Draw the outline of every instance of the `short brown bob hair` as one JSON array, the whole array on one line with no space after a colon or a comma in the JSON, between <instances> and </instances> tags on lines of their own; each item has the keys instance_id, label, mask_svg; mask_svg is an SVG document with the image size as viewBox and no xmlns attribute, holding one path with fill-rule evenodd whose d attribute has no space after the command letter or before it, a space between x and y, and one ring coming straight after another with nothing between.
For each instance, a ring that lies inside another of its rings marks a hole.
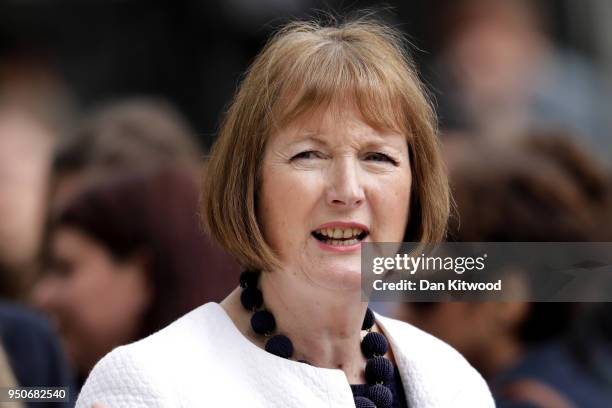
<instances>
[{"instance_id":1,"label":"short brown bob hair","mask_svg":"<svg viewBox=\"0 0 612 408\"><path fill-rule=\"evenodd\" d=\"M262 161L269 136L301 116L321 108L354 106L368 124L376 129L396 131L407 136L413 179L409 219L405 239L417 242L437 242L444 238L449 211L449 192L447 178L439 149L435 114L412 64L408 59L403 38L397 31L376 21L364 18L326 25L315 22L292 22L282 28L270 39L247 72L225 116L208 161L203 184L202 217L204 228L247 269L270 270L278 266L278 259L264 239L257 217L258 196Z\"/></svg>"}]
</instances>

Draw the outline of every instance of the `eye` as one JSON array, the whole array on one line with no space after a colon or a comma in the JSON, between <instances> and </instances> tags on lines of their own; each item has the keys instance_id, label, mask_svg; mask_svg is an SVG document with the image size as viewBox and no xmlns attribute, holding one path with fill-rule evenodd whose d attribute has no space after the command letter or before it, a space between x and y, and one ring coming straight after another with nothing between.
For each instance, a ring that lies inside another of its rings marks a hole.
<instances>
[{"instance_id":1,"label":"eye","mask_svg":"<svg viewBox=\"0 0 612 408\"><path fill-rule=\"evenodd\" d=\"M399 165L397 161L386 154L378 152L370 152L365 155L364 159L368 161L381 162L386 162L395 166Z\"/></svg>"},{"instance_id":2,"label":"eye","mask_svg":"<svg viewBox=\"0 0 612 408\"><path fill-rule=\"evenodd\" d=\"M317 151L305 151L297 154L291 158L291 160L306 159L306 160L311 159L323 159L324 157L322 153Z\"/></svg>"}]
</instances>

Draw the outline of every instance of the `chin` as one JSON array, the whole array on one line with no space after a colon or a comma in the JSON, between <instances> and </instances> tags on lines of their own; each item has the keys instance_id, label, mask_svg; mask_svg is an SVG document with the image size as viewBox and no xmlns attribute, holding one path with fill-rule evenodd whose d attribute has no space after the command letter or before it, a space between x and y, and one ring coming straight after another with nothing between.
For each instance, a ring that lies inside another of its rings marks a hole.
<instances>
[{"instance_id":1,"label":"chin","mask_svg":"<svg viewBox=\"0 0 612 408\"><path fill-rule=\"evenodd\" d=\"M328 289L333 290L347 292L359 291L361 288L361 268L360 264L355 265L355 262L346 262L334 262L324 263L320 272L316 273L317 277L316 281L322 286Z\"/></svg>"}]
</instances>

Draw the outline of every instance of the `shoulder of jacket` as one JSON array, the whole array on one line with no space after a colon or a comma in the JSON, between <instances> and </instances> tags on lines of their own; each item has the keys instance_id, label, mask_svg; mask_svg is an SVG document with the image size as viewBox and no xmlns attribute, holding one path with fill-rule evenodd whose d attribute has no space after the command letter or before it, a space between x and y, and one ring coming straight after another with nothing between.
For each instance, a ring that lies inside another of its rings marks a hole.
<instances>
[{"instance_id":1,"label":"shoulder of jacket","mask_svg":"<svg viewBox=\"0 0 612 408\"><path fill-rule=\"evenodd\" d=\"M443 341L408 323L383 316L376 315L377 320L382 328L387 334L392 345L395 358L401 372L423 390L431 389L432 393L440 392L431 387L435 384L435 388L442 386L446 394L445 400L453 401L454 406L462 406L463 402L478 402L482 407L495 406L488 385L477 370L455 349Z\"/></svg>"}]
</instances>

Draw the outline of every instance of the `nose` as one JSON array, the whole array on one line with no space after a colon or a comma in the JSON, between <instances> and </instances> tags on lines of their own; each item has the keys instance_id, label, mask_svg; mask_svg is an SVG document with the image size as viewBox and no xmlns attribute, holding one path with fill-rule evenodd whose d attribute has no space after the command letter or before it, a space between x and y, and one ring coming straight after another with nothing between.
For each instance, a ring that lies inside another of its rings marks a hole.
<instances>
[{"instance_id":1,"label":"nose","mask_svg":"<svg viewBox=\"0 0 612 408\"><path fill-rule=\"evenodd\" d=\"M351 157L343 157L334 161L330 167L329 182L326 197L326 201L330 206L338 208L356 208L363 204L365 197L364 190L359 172L358 164Z\"/></svg>"}]
</instances>

